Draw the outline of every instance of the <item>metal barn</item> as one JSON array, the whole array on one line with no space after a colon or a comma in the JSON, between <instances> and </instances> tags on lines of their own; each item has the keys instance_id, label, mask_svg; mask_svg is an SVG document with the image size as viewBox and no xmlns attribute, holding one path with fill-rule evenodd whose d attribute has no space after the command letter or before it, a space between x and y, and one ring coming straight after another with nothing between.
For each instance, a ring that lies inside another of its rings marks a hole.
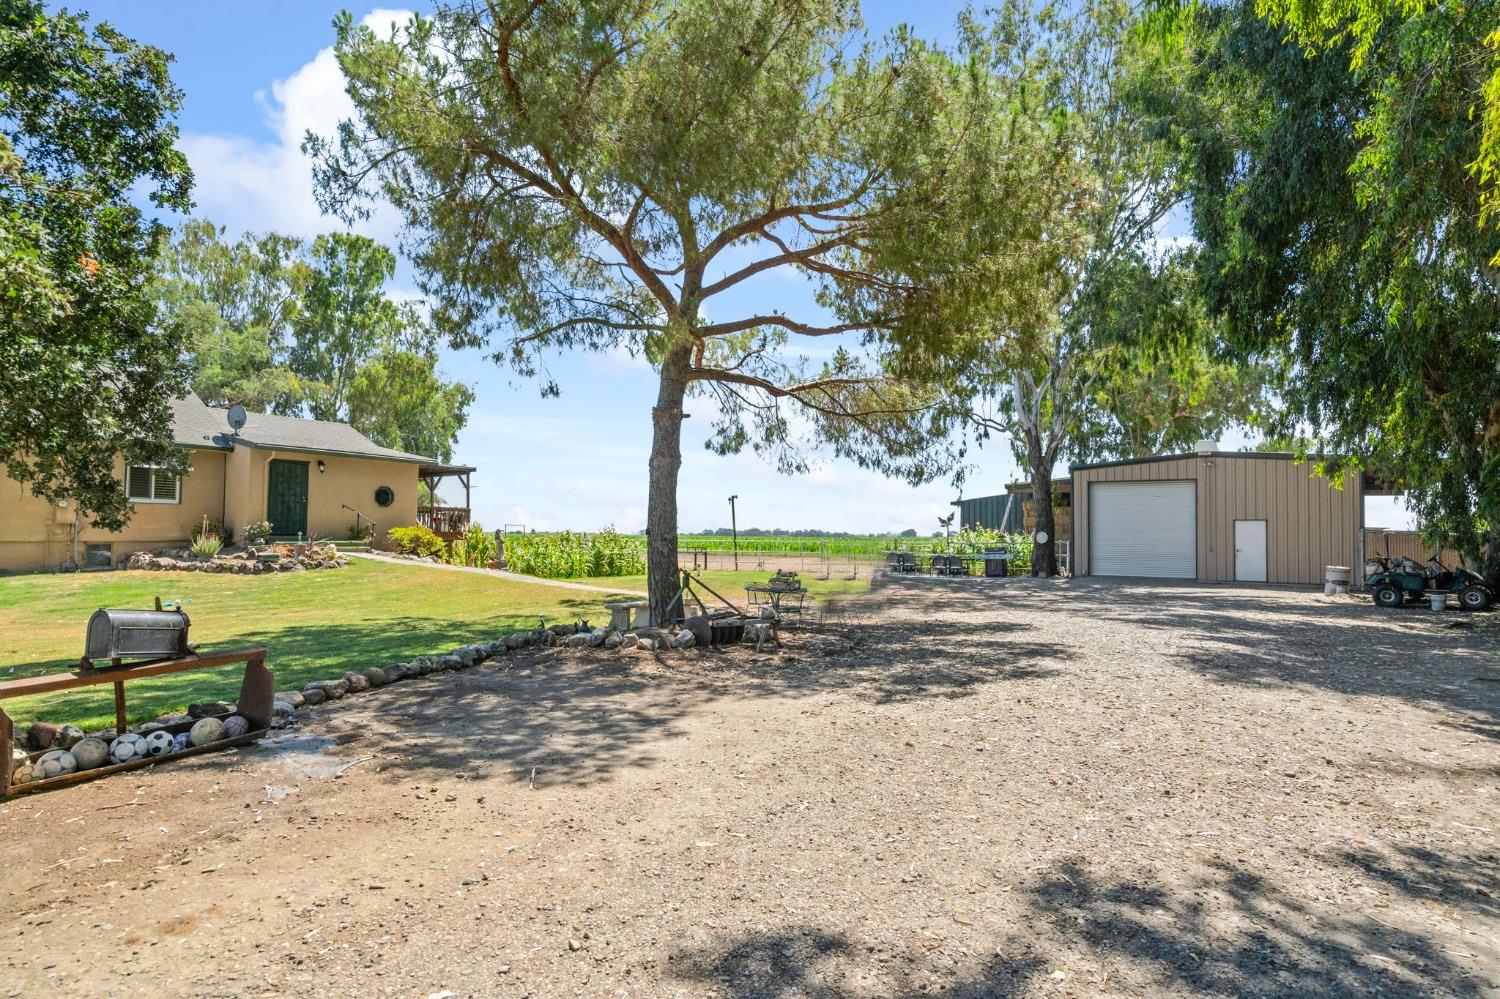
<instances>
[{"instance_id":1,"label":"metal barn","mask_svg":"<svg viewBox=\"0 0 1500 999\"><path fill-rule=\"evenodd\" d=\"M1290 453L1224 452L1203 448L1198 453L1076 465L1072 467L1072 570L1075 575L1134 576L1222 581L1322 584L1327 565L1359 566L1364 488L1359 472L1347 471L1338 482L1317 476L1311 461L1298 462Z\"/></svg>"}]
</instances>

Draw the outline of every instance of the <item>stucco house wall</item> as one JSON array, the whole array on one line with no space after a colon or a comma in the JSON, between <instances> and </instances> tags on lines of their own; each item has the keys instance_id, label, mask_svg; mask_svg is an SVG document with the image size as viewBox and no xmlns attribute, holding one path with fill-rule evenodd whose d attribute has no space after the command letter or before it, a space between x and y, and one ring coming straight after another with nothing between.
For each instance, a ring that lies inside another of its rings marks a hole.
<instances>
[{"instance_id":1,"label":"stucco house wall","mask_svg":"<svg viewBox=\"0 0 1500 999\"><path fill-rule=\"evenodd\" d=\"M134 514L124 530L116 533L90 526L88 513L82 513L74 500L61 507L33 495L28 486L0 473L0 570L9 572L54 570L72 558L81 562L85 544L106 543L113 545L113 555L116 560L133 552L157 548L185 541L204 516L216 523L223 517L225 453L209 449L188 449L191 472L181 478L180 502L134 503ZM115 475L124 483L124 460L116 460Z\"/></svg>"}]
</instances>

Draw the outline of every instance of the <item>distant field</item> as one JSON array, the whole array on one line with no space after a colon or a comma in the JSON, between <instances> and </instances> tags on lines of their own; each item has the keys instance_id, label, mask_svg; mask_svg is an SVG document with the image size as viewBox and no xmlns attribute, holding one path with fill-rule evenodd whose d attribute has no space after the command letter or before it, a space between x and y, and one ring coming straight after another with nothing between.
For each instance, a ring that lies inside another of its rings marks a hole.
<instances>
[{"instance_id":1,"label":"distant field","mask_svg":"<svg viewBox=\"0 0 1500 999\"><path fill-rule=\"evenodd\" d=\"M891 551L916 552L927 551L941 538L877 536L824 537L804 537L787 535L753 536L741 535L738 544L739 550L783 554L801 554L843 557L862 557L878 559ZM733 539L724 535L679 535L679 548L706 550L712 552L733 550Z\"/></svg>"}]
</instances>

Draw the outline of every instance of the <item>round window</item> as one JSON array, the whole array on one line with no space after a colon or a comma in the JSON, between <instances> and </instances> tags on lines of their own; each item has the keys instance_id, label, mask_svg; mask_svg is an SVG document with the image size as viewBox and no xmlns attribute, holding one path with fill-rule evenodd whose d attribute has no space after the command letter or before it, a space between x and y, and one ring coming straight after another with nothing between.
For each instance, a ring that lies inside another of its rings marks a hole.
<instances>
[{"instance_id":1,"label":"round window","mask_svg":"<svg viewBox=\"0 0 1500 999\"><path fill-rule=\"evenodd\" d=\"M392 505L395 499L394 491L389 486L381 486L376 489L374 496L375 502L381 507L388 507Z\"/></svg>"}]
</instances>

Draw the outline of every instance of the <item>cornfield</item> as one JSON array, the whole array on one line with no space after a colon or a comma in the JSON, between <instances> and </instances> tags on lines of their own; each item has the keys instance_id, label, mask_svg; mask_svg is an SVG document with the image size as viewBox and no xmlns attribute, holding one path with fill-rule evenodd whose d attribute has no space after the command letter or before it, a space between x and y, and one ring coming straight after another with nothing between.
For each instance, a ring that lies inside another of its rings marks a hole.
<instances>
[{"instance_id":1,"label":"cornfield","mask_svg":"<svg viewBox=\"0 0 1500 999\"><path fill-rule=\"evenodd\" d=\"M645 539L621 535L609 529L593 534L566 532L543 534L510 534L505 537L505 558L507 567L517 572L547 578L572 578L645 574Z\"/></svg>"}]
</instances>

